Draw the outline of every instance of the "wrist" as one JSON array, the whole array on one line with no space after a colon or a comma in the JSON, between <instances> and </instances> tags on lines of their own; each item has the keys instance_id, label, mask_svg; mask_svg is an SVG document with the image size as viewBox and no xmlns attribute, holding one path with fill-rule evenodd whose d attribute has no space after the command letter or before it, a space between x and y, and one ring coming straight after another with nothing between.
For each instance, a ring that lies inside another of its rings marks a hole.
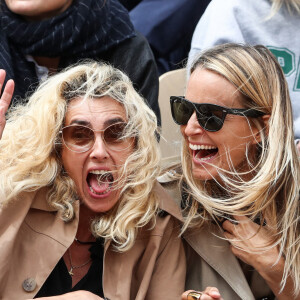
<instances>
[{"instance_id":1,"label":"wrist","mask_svg":"<svg viewBox=\"0 0 300 300\"><path fill-rule=\"evenodd\" d=\"M267 264L260 264L260 266L256 269L259 273L266 281L267 282L281 282L283 274L285 261L283 257L281 256L279 260L274 264L277 258L273 260L273 261L266 265Z\"/></svg>"}]
</instances>

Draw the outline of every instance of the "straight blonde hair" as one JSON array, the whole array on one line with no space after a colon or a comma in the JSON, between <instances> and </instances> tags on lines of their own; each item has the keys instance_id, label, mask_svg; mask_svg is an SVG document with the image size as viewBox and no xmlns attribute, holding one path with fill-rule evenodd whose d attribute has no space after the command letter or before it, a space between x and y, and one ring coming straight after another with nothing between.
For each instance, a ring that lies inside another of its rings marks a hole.
<instances>
[{"instance_id":1,"label":"straight blonde hair","mask_svg":"<svg viewBox=\"0 0 300 300\"><path fill-rule=\"evenodd\" d=\"M286 7L290 14L295 14L293 13L300 14L300 0L271 0L272 4L271 9L270 18L274 16L283 6Z\"/></svg>"}]
</instances>

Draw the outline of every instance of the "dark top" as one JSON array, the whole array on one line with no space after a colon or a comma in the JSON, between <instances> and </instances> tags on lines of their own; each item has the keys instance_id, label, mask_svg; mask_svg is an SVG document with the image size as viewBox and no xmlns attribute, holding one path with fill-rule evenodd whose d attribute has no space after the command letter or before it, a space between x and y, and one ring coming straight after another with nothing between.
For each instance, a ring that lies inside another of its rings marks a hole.
<instances>
[{"instance_id":1,"label":"dark top","mask_svg":"<svg viewBox=\"0 0 300 300\"><path fill-rule=\"evenodd\" d=\"M186 63L191 44L192 36L198 22L211 0L126 0L119 0L129 11L130 18L136 30L146 37L151 47L154 54L160 75L168 71L184 67Z\"/></svg>"},{"instance_id":2,"label":"dark top","mask_svg":"<svg viewBox=\"0 0 300 300\"><path fill-rule=\"evenodd\" d=\"M29 22L9 10L4 1L0 0L0 69L4 69L7 73L6 80L14 79L16 83L12 105L19 103L34 91L39 82L35 64L27 59L26 55L45 57L60 57L59 64L57 71L86 59L106 62L121 70L128 75L135 87L155 113L160 125L160 112L158 102L158 72L154 57L147 40L140 34L135 31L129 17L128 12L117 0L73 0L72 5L64 12L51 18L39 21Z\"/></svg>"},{"instance_id":3,"label":"dark top","mask_svg":"<svg viewBox=\"0 0 300 300\"><path fill-rule=\"evenodd\" d=\"M35 298L42 297L46 297L55 296L67 293L73 291L81 290L85 290L93 293L103 298L102 280L103 264L103 251L104 247L103 244L103 240L99 239L91 246L89 250L91 254L92 263L86 275L72 288L72 279L64 262L63 258L61 258L35 297Z\"/></svg>"}]
</instances>

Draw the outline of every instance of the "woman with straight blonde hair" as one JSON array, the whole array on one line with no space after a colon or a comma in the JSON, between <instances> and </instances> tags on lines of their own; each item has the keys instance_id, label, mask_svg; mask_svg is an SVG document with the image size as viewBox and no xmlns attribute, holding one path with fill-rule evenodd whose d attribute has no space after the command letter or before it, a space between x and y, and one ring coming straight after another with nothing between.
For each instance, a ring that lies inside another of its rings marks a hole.
<instances>
[{"instance_id":1,"label":"woman with straight blonde hair","mask_svg":"<svg viewBox=\"0 0 300 300\"><path fill-rule=\"evenodd\" d=\"M191 49L189 56L188 65L190 66L194 59L199 53L216 45L227 43L243 43L253 45L265 45L276 57L284 72L289 87L289 91L293 109L294 129L295 139L300 139L300 39L296 33L300 27L300 0L229 0L225 1L221 0L212 0L199 21L193 35ZM300 142L298 148L300 152Z\"/></svg>"},{"instance_id":2,"label":"woman with straight blonde hair","mask_svg":"<svg viewBox=\"0 0 300 300\"><path fill-rule=\"evenodd\" d=\"M156 137L156 117L134 89L130 80L122 72L107 65L93 62L87 62L67 69L47 79L30 98L28 104L11 108L4 129L5 113L9 105L13 89L13 81L8 82L0 100L0 171L0 270L0 298L4 300L36 298L67 299L100 299L104 296L112 300L137 299L179 298L184 289L185 264L183 247L179 235L180 227L174 216L181 218L177 206L155 180L159 171L159 152ZM0 69L0 87L4 83L5 72ZM161 288L168 283L172 291L165 291Z\"/></svg>"},{"instance_id":3,"label":"woman with straight blonde hair","mask_svg":"<svg viewBox=\"0 0 300 300\"><path fill-rule=\"evenodd\" d=\"M294 142L293 121L291 104L287 84L281 68L276 59L266 47L234 44L223 44L212 48L200 54L193 63L185 97L175 96L170 98L173 120L180 125L183 138L181 188L180 198L185 216L184 237L187 243L187 267L186 290L195 289L203 292L198 293L189 291L183 295L183 299L245 299L300 299L300 215L299 192L300 172L299 159Z\"/></svg>"}]
</instances>

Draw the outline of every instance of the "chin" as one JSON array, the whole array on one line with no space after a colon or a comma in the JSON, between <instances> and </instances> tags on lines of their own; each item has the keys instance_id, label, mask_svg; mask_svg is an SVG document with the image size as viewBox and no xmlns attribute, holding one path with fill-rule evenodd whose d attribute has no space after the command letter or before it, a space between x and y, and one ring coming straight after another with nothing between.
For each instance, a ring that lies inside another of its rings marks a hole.
<instances>
[{"instance_id":1,"label":"chin","mask_svg":"<svg viewBox=\"0 0 300 300\"><path fill-rule=\"evenodd\" d=\"M109 201L104 201L101 203L92 203L88 201L84 201L83 204L92 212L96 214L104 213L110 211L115 205L116 204Z\"/></svg>"},{"instance_id":2,"label":"chin","mask_svg":"<svg viewBox=\"0 0 300 300\"><path fill-rule=\"evenodd\" d=\"M217 180L219 177L219 175L216 168L211 166L207 166L209 165L201 167L202 166L196 166L198 167L193 166L192 172L193 176L195 179L203 181L208 180Z\"/></svg>"},{"instance_id":3,"label":"chin","mask_svg":"<svg viewBox=\"0 0 300 300\"><path fill-rule=\"evenodd\" d=\"M85 206L92 212L97 214L99 213L103 213L107 212L113 208L117 203L119 199L119 195L117 195L112 190L107 196L103 195L95 197L96 196L92 197L90 193L84 197L82 197L82 201Z\"/></svg>"}]
</instances>

